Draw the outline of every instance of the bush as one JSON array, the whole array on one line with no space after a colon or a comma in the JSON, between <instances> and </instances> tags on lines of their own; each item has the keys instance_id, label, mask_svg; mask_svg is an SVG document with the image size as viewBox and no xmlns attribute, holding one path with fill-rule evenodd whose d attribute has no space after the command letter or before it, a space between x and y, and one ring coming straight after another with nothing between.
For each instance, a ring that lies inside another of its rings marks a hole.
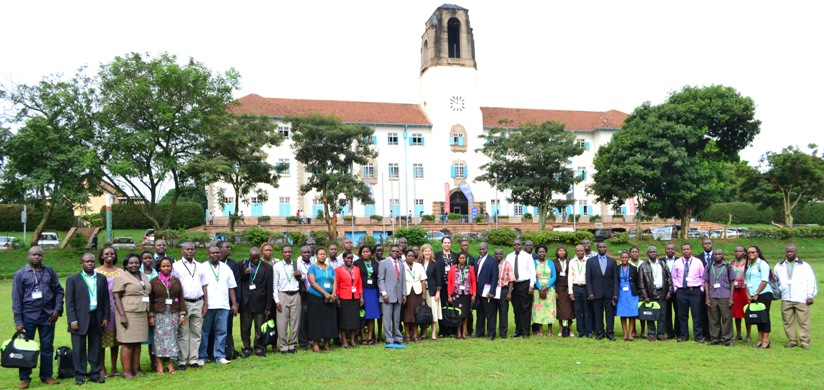
<instances>
[{"instance_id":1,"label":"bush","mask_svg":"<svg viewBox=\"0 0 824 390\"><path fill-rule=\"evenodd\" d=\"M394 238L399 238L403 237L407 239L409 245L422 245L428 242L428 234L426 230L420 227L415 226L415 227L404 228L400 228L396 229L393 235Z\"/></svg>"},{"instance_id":2,"label":"bush","mask_svg":"<svg viewBox=\"0 0 824 390\"><path fill-rule=\"evenodd\" d=\"M475 217L474 220L477 223L481 223L485 222L484 217L483 215L479 215Z\"/></svg>"},{"instance_id":3,"label":"bush","mask_svg":"<svg viewBox=\"0 0 824 390\"><path fill-rule=\"evenodd\" d=\"M629 238L629 232L616 232L612 238L605 240L610 246L614 246L627 245L630 243Z\"/></svg>"},{"instance_id":4,"label":"bush","mask_svg":"<svg viewBox=\"0 0 824 390\"><path fill-rule=\"evenodd\" d=\"M574 232L560 232L550 231L530 232L526 232L523 237L523 241L532 240L535 245L541 245L541 244L549 246L562 244L567 245L576 245L581 243L584 239L588 239L592 240L593 236L591 232L584 230L578 230Z\"/></svg>"},{"instance_id":5,"label":"bush","mask_svg":"<svg viewBox=\"0 0 824 390\"><path fill-rule=\"evenodd\" d=\"M293 231L288 234L289 241L294 245L293 252L295 253L299 253L299 249L307 243L308 237L300 231Z\"/></svg>"},{"instance_id":6,"label":"bush","mask_svg":"<svg viewBox=\"0 0 824 390\"><path fill-rule=\"evenodd\" d=\"M433 221L437 218L434 216L436 215L426 214L422 216L422 219L425 221Z\"/></svg>"},{"instance_id":7,"label":"bush","mask_svg":"<svg viewBox=\"0 0 824 390\"><path fill-rule=\"evenodd\" d=\"M602 220L600 215L593 215L592 217L591 215L589 221L592 222L597 222Z\"/></svg>"},{"instance_id":8,"label":"bush","mask_svg":"<svg viewBox=\"0 0 824 390\"><path fill-rule=\"evenodd\" d=\"M324 218L324 212L322 208L320 209L318 209L315 216L316 219L320 220Z\"/></svg>"},{"instance_id":9,"label":"bush","mask_svg":"<svg viewBox=\"0 0 824 390\"><path fill-rule=\"evenodd\" d=\"M698 215L701 220L725 224L729 223L732 214L732 224L768 224L772 222L773 218L773 209L760 209L756 204L744 202L730 202L728 203L717 203L711 206L703 212ZM777 220L783 221L783 217Z\"/></svg>"},{"instance_id":10,"label":"bush","mask_svg":"<svg viewBox=\"0 0 824 390\"><path fill-rule=\"evenodd\" d=\"M140 205L125 203L112 204L112 229L145 229L153 226L149 221L140 211ZM205 212L203 208L200 204L192 202L178 202L169 225L169 229L188 229L194 227L203 225ZM157 205L157 218L161 225L169 213L170 203L162 203ZM104 222L105 220L105 206L102 206L100 214Z\"/></svg>"},{"instance_id":11,"label":"bush","mask_svg":"<svg viewBox=\"0 0 824 390\"><path fill-rule=\"evenodd\" d=\"M264 223L272 221L270 216L261 216L257 219L259 223Z\"/></svg>"},{"instance_id":12,"label":"bush","mask_svg":"<svg viewBox=\"0 0 824 390\"><path fill-rule=\"evenodd\" d=\"M528 213L524 213L522 216L523 219L532 219L533 217L533 215L531 213L527 212Z\"/></svg>"},{"instance_id":13,"label":"bush","mask_svg":"<svg viewBox=\"0 0 824 390\"><path fill-rule=\"evenodd\" d=\"M356 222L356 217L351 215L344 215L342 219L343 221L348 223L352 223L354 219L354 222Z\"/></svg>"},{"instance_id":14,"label":"bush","mask_svg":"<svg viewBox=\"0 0 824 390\"><path fill-rule=\"evenodd\" d=\"M86 215L82 215L77 217L84 222L86 226L94 228L95 227L104 227L104 224L100 214L90 214Z\"/></svg>"},{"instance_id":15,"label":"bush","mask_svg":"<svg viewBox=\"0 0 824 390\"><path fill-rule=\"evenodd\" d=\"M202 231L193 231L191 232L183 232L180 238L181 242L189 242L193 243L197 247L201 247L206 245L210 243L212 239L208 232Z\"/></svg>"},{"instance_id":16,"label":"bush","mask_svg":"<svg viewBox=\"0 0 824 390\"><path fill-rule=\"evenodd\" d=\"M794 223L799 224L813 224L824 225L824 203L811 203L805 205L802 207L793 211ZM783 221L783 210L776 210L782 215L774 220L778 221Z\"/></svg>"},{"instance_id":17,"label":"bush","mask_svg":"<svg viewBox=\"0 0 824 390\"><path fill-rule=\"evenodd\" d=\"M178 242L180 242L182 236L184 232L183 230L178 230L171 229L167 230L160 230L155 232L155 240L162 239L166 241L168 246L176 246Z\"/></svg>"},{"instance_id":18,"label":"bush","mask_svg":"<svg viewBox=\"0 0 824 390\"><path fill-rule=\"evenodd\" d=\"M461 214L449 213L448 215L448 219L451 220L459 220L463 217L462 216Z\"/></svg>"},{"instance_id":19,"label":"bush","mask_svg":"<svg viewBox=\"0 0 824 390\"><path fill-rule=\"evenodd\" d=\"M513 230L508 228L494 228L486 231L487 240L490 245L511 246L514 240L518 237L517 233Z\"/></svg>"},{"instance_id":20,"label":"bush","mask_svg":"<svg viewBox=\"0 0 824 390\"><path fill-rule=\"evenodd\" d=\"M499 215L498 218L501 219L507 219L510 217L507 215Z\"/></svg>"},{"instance_id":21,"label":"bush","mask_svg":"<svg viewBox=\"0 0 824 390\"><path fill-rule=\"evenodd\" d=\"M793 229L783 228L752 228L748 230L746 235L747 237L764 238L775 238L784 240L792 238L819 238L824 237L824 226L804 226Z\"/></svg>"},{"instance_id":22,"label":"bush","mask_svg":"<svg viewBox=\"0 0 824 390\"><path fill-rule=\"evenodd\" d=\"M24 206L15 204L0 204L0 231L22 231L21 214ZM72 208L62 207L55 207L55 208L45 229L63 231L69 230L74 225L75 219ZM44 213L39 209L28 206L27 211L27 225L30 230L39 223Z\"/></svg>"},{"instance_id":23,"label":"bush","mask_svg":"<svg viewBox=\"0 0 824 390\"><path fill-rule=\"evenodd\" d=\"M359 240L358 244L358 248L363 245L366 245L373 249L376 244L377 244L377 240L375 237L371 236L364 236ZM353 247L353 250L358 251L356 250L358 249Z\"/></svg>"},{"instance_id":24,"label":"bush","mask_svg":"<svg viewBox=\"0 0 824 390\"><path fill-rule=\"evenodd\" d=\"M262 244L268 242L270 238L270 232L261 228L255 227L246 229L243 233L246 241L248 241L253 246L258 247Z\"/></svg>"},{"instance_id":25,"label":"bush","mask_svg":"<svg viewBox=\"0 0 824 390\"><path fill-rule=\"evenodd\" d=\"M335 241L336 244L336 237L332 238L327 230L314 230L309 232L311 237L315 240L316 247L326 247Z\"/></svg>"},{"instance_id":26,"label":"bush","mask_svg":"<svg viewBox=\"0 0 824 390\"><path fill-rule=\"evenodd\" d=\"M69 247L74 249L78 251L78 252L82 251L86 248L87 242L87 238L81 233L76 231L69 239L67 243Z\"/></svg>"},{"instance_id":27,"label":"bush","mask_svg":"<svg viewBox=\"0 0 824 390\"><path fill-rule=\"evenodd\" d=\"M297 222L299 221L299 217L297 216L287 216L286 219L287 222Z\"/></svg>"},{"instance_id":28,"label":"bush","mask_svg":"<svg viewBox=\"0 0 824 390\"><path fill-rule=\"evenodd\" d=\"M382 222L383 218L383 216L377 215L371 215L369 218L372 220L379 222Z\"/></svg>"}]
</instances>

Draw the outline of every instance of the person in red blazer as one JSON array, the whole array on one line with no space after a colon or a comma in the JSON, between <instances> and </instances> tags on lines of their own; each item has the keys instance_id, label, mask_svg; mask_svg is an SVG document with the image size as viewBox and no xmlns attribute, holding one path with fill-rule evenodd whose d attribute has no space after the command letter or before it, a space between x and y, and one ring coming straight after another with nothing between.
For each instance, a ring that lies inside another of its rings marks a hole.
<instances>
[{"instance_id":1,"label":"person in red blazer","mask_svg":"<svg viewBox=\"0 0 824 390\"><path fill-rule=\"evenodd\" d=\"M338 306L340 309L339 326L342 332L342 340L344 348L356 345L356 336L361 327L360 320L360 309L364 305L363 296L363 289L360 271L358 268L353 266L354 257L353 253L349 251L345 251L342 256L345 264L340 266L335 271L335 277L337 280L338 292Z\"/></svg>"},{"instance_id":2,"label":"person in red blazer","mask_svg":"<svg viewBox=\"0 0 824 390\"><path fill-rule=\"evenodd\" d=\"M457 338L466 339L467 326L470 310L475 301L476 289L476 284L474 267L468 264L469 255L465 252L460 252L457 257L457 264L449 269L447 278L448 292L449 293L448 302L461 310L462 320L462 324L457 333Z\"/></svg>"}]
</instances>

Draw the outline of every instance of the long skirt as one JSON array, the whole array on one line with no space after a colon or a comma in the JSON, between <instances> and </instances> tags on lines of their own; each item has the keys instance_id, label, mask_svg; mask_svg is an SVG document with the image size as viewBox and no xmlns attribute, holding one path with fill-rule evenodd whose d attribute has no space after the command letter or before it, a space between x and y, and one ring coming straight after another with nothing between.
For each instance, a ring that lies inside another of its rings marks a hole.
<instances>
[{"instance_id":1,"label":"long skirt","mask_svg":"<svg viewBox=\"0 0 824 390\"><path fill-rule=\"evenodd\" d=\"M438 322L436 321L442 320L442 313L441 302L435 300L434 296L430 296L427 289L424 293L426 298L425 299L428 306L432 309L433 317L433 322Z\"/></svg>"},{"instance_id":2,"label":"long skirt","mask_svg":"<svg viewBox=\"0 0 824 390\"><path fill-rule=\"evenodd\" d=\"M341 329L352 330L356 330L361 327L360 316L360 299L351 299L347 300L341 299L341 303L339 323Z\"/></svg>"},{"instance_id":3,"label":"long skirt","mask_svg":"<svg viewBox=\"0 0 824 390\"><path fill-rule=\"evenodd\" d=\"M307 317L308 329L308 339L317 341L322 339L327 340L337 337L338 333L337 324L337 312L335 303L328 303L322 297L318 297L312 294L307 294L308 306L308 313Z\"/></svg>"},{"instance_id":4,"label":"long skirt","mask_svg":"<svg viewBox=\"0 0 824 390\"><path fill-rule=\"evenodd\" d=\"M556 316L556 300L554 288L549 288L545 299L540 299L540 290L534 290L534 294L532 310L532 324L551 324L555 322Z\"/></svg>"},{"instance_id":5,"label":"long skirt","mask_svg":"<svg viewBox=\"0 0 824 390\"><path fill-rule=\"evenodd\" d=\"M564 287L556 290L557 294L556 305L556 317L558 321L567 320L575 320L574 306L573 301L570 300L569 295L572 292L568 290L568 287Z\"/></svg>"},{"instance_id":6,"label":"long skirt","mask_svg":"<svg viewBox=\"0 0 824 390\"><path fill-rule=\"evenodd\" d=\"M364 308L365 314L364 319L368 320L381 318L380 313L380 307L378 294L377 289L371 288L363 288L364 304Z\"/></svg>"},{"instance_id":7,"label":"long skirt","mask_svg":"<svg viewBox=\"0 0 824 390\"><path fill-rule=\"evenodd\" d=\"M415 310L422 304L423 300L422 294L415 294L413 292L408 295L406 300L406 304L403 305L401 315L401 321L406 322L415 323Z\"/></svg>"},{"instance_id":8,"label":"long skirt","mask_svg":"<svg viewBox=\"0 0 824 390\"><path fill-rule=\"evenodd\" d=\"M177 341L178 317L179 313L171 313L167 307L163 313L157 312L155 314L154 339L153 344L155 355L159 357L169 357L176 358L178 346Z\"/></svg>"}]
</instances>

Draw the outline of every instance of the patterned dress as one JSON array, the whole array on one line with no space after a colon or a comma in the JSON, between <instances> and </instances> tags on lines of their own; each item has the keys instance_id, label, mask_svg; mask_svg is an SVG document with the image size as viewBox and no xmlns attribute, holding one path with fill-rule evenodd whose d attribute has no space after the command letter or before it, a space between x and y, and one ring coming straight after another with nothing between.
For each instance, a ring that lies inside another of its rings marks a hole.
<instances>
[{"instance_id":1,"label":"patterned dress","mask_svg":"<svg viewBox=\"0 0 824 390\"><path fill-rule=\"evenodd\" d=\"M115 319L115 307L112 291L114 279L125 271L117 267L114 271L109 272L105 272L98 268L95 271L100 274L105 276L107 280L109 292L110 318ZM116 321L110 320L107 327L103 330L101 347L106 348L118 346L119 344L116 338Z\"/></svg>"},{"instance_id":2,"label":"patterned dress","mask_svg":"<svg viewBox=\"0 0 824 390\"><path fill-rule=\"evenodd\" d=\"M537 324L552 324L556 318L556 301L554 285L550 285L545 299L540 298L540 293L539 288L535 287L534 294L532 317L532 323ZM553 274L552 268L549 261L536 262L536 280L541 288L546 287L551 281Z\"/></svg>"}]
</instances>

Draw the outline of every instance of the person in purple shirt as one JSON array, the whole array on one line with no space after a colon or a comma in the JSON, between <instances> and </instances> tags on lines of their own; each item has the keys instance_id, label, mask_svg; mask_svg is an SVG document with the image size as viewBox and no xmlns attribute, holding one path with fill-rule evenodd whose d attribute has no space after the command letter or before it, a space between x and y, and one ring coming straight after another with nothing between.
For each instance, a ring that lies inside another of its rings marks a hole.
<instances>
[{"instance_id":1,"label":"person in purple shirt","mask_svg":"<svg viewBox=\"0 0 824 390\"><path fill-rule=\"evenodd\" d=\"M672 282L675 294L681 333L678 338L677 342L683 342L689 340L689 330L687 323L690 313L692 313L694 338L697 343L704 343L703 329L700 312L702 303L702 293L704 286L704 265L701 259L692 256L692 246L685 242L681 247L682 257L673 263L672 276Z\"/></svg>"},{"instance_id":2,"label":"person in purple shirt","mask_svg":"<svg viewBox=\"0 0 824 390\"><path fill-rule=\"evenodd\" d=\"M731 266L725 262L722 249L714 249L713 254L713 262L707 264L704 274L705 283L704 288L706 292L706 302L709 318L708 336L711 340L707 345L714 345L723 344L727 346L733 346L732 338L733 334L732 324L733 288L736 274Z\"/></svg>"},{"instance_id":3,"label":"person in purple shirt","mask_svg":"<svg viewBox=\"0 0 824 390\"><path fill-rule=\"evenodd\" d=\"M44 251L38 246L34 246L28 250L28 264L16 272L13 278L12 295L12 309L17 332L24 334L28 339L34 339L36 332L40 335L40 380L46 384L59 384L53 377L53 345L56 320L62 315L64 296L64 291L54 270L42 265ZM20 383L18 388L28 388L31 378L32 368L19 368L19 375Z\"/></svg>"}]
</instances>

